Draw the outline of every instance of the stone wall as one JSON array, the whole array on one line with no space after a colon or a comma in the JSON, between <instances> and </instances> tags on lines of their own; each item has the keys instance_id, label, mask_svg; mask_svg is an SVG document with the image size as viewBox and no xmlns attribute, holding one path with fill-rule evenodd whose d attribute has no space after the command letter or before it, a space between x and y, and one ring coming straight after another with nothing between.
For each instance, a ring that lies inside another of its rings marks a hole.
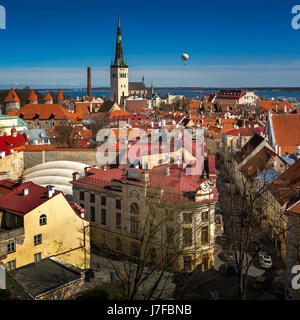
<instances>
[{"instance_id":1,"label":"stone wall","mask_svg":"<svg viewBox=\"0 0 300 320\"><path fill-rule=\"evenodd\" d=\"M56 150L36 151L24 151L24 170L31 168L35 166L46 162L57 161L71 161L83 163L93 166L97 164L96 154L97 150L87 149L77 150L54 149Z\"/></svg>"}]
</instances>

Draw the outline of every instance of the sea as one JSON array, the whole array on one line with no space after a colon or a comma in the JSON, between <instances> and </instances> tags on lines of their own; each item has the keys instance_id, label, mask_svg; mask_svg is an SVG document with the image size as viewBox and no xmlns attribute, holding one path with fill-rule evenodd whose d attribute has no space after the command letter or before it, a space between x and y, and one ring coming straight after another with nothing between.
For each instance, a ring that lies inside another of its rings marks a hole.
<instances>
[{"instance_id":1,"label":"sea","mask_svg":"<svg viewBox=\"0 0 300 320\"><path fill-rule=\"evenodd\" d=\"M264 90L262 91L255 91L256 94L262 98L271 99L277 99L282 100L290 98L298 100L300 103L300 91L296 91L274 90ZM191 98L196 98L200 96L200 92L195 90L177 90L172 89L168 90L155 90L156 92L161 93L165 93L184 95ZM63 94L68 97L73 98L82 97L87 95L87 91L83 90L73 89L75 90L63 90ZM101 96L110 97L110 91L106 90L92 90L92 96ZM202 96L207 93L219 92L217 88L216 90L202 90ZM40 90L41 94L47 92L47 90ZM57 93L57 90L49 90L54 93Z\"/></svg>"}]
</instances>

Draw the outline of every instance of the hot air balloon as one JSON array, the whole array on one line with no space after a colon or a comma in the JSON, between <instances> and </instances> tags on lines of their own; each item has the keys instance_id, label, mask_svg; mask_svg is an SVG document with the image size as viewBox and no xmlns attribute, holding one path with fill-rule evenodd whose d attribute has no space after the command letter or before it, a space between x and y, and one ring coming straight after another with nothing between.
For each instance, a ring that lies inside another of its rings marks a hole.
<instances>
[{"instance_id":1,"label":"hot air balloon","mask_svg":"<svg viewBox=\"0 0 300 320\"><path fill-rule=\"evenodd\" d=\"M189 59L189 55L185 53L181 55L181 59L184 61L190 60ZM184 65L186 65L185 63Z\"/></svg>"}]
</instances>

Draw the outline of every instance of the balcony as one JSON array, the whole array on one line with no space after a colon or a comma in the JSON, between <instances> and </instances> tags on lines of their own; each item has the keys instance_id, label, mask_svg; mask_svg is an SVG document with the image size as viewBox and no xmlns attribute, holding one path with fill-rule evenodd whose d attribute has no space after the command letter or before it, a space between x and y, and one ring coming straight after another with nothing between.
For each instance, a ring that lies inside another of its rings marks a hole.
<instances>
[{"instance_id":1,"label":"balcony","mask_svg":"<svg viewBox=\"0 0 300 320\"><path fill-rule=\"evenodd\" d=\"M5 241L21 236L25 234L24 227L20 227L20 228L11 229L11 230L0 228L0 242Z\"/></svg>"}]
</instances>

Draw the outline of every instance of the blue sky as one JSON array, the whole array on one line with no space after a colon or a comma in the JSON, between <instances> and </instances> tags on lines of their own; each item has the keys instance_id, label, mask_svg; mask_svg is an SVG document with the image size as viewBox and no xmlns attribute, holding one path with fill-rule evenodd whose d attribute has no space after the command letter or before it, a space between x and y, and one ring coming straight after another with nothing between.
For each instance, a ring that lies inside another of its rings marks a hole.
<instances>
[{"instance_id":1,"label":"blue sky","mask_svg":"<svg viewBox=\"0 0 300 320\"><path fill-rule=\"evenodd\" d=\"M29 0L0 0L0 5L6 6L7 30L0 30L0 88L29 85L33 87L84 87L86 82L86 67L91 66L93 70L93 86L109 86L109 64L114 55L115 45L117 16L120 12L124 54L130 67L130 81L139 81L144 74L147 83L154 81L155 86L199 86L210 87L279 86L300 86L300 30L294 30L291 25L293 5L300 4L300 0L254 0L250 1L220 0L187 0L183 1L157 0L148 1L140 0L117 0L111 1L89 0L53 0L49 1ZM181 53L188 53L191 58L185 67L180 59Z\"/></svg>"}]
</instances>

